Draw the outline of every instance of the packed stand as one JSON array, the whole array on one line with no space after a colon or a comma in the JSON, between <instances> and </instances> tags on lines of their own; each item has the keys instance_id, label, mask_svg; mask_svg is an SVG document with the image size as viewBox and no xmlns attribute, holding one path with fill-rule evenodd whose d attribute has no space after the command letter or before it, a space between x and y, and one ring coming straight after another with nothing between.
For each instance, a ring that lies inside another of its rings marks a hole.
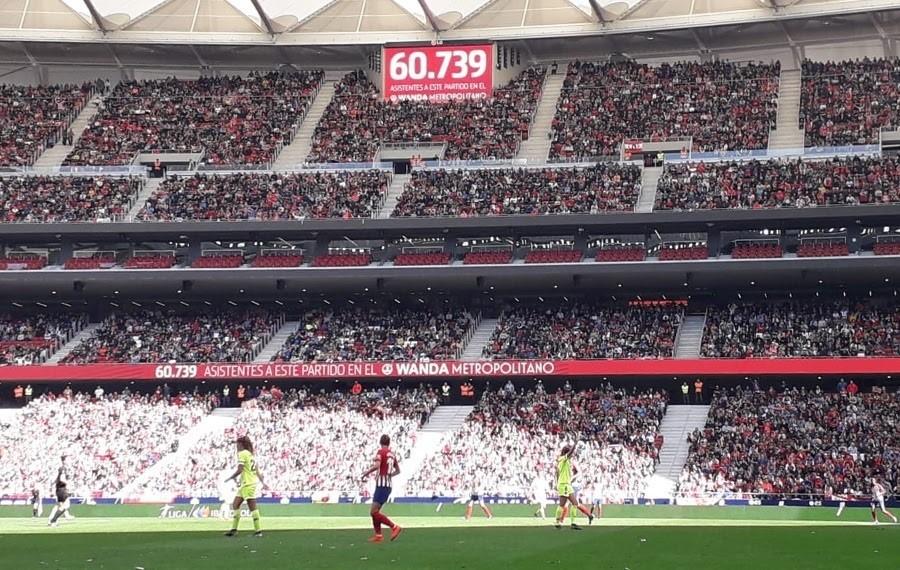
<instances>
[{"instance_id":1,"label":"packed stand","mask_svg":"<svg viewBox=\"0 0 900 570\"><path fill-rule=\"evenodd\" d=\"M0 365L26 365L43 363L57 349L85 325L86 319L80 315L63 315L50 313L25 316L0 315Z\"/></svg>"},{"instance_id":2,"label":"packed stand","mask_svg":"<svg viewBox=\"0 0 900 570\"><path fill-rule=\"evenodd\" d=\"M660 444L659 427L667 405L665 392L644 392L606 387L584 391L563 390L549 395L540 388L530 392L518 391L510 384L498 391L486 393L461 428L445 436L438 451L426 458L421 468L407 483L408 494L423 496L467 496L468 493L528 497L536 479L544 480L548 496L556 496L555 479L556 460L564 445L572 445L576 438L583 442L575 452L574 461L578 471L575 485L581 487L582 496L591 495L609 502L640 496L655 468Z\"/></svg>"},{"instance_id":3,"label":"packed stand","mask_svg":"<svg viewBox=\"0 0 900 570\"><path fill-rule=\"evenodd\" d=\"M865 58L861 60L834 62L803 61L802 74L800 126L805 130L805 147L819 147L879 144L881 129L891 130L900 127L900 63L895 59L873 59Z\"/></svg>"},{"instance_id":4,"label":"packed stand","mask_svg":"<svg viewBox=\"0 0 900 570\"><path fill-rule=\"evenodd\" d=\"M713 306L708 309L701 349L702 356L716 358L900 356L900 309L892 305L842 300L830 302L795 301L765 304L732 304L725 306Z\"/></svg>"},{"instance_id":5,"label":"packed stand","mask_svg":"<svg viewBox=\"0 0 900 570\"><path fill-rule=\"evenodd\" d=\"M453 359L458 357L474 323L469 313L459 309L432 310L428 309L375 309L354 307L313 311L303 316L298 330L290 336L273 360L295 362L379 361L392 360L412 361Z\"/></svg>"},{"instance_id":6,"label":"packed stand","mask_svg":"<svg viewBox=\"0 0 900 570\"><path fill-rule=\"evenodd\" d=\"M113 221L125 214L137 196L144 183L142 178L70 176L18 176L14 177L0 177L0 222L12 223L103 222Z\"/></svg>"},{"instance_id":7,"label":"packed stand","mask_svg":"<svg viewBox=\"0 0 900 570\"><path fill-rule=\"evenodd\" d=\"M141 309L133 312L118 313L105 320L93 334L78 345L61 361L66 364L79 364L105 362L146 363L249 362L273 333L279 317L266 311L222 311L206 314L180 314L169 311Z\"/></svg>"},{"instance_id":8,"label":"packed stand","mask_svg":"<svg viewBox=\"0 0 900 570\"><path fill-rule=\"evenodd\" d=\"M335 85L335 93L316 128L308 162L368 162L374 159L382 143L445 142L447 146L442 158L448 160L506 159L515 157L520 141L527 137L534 112L540 99L546 70L542 68L529 68L504 86L495 90L492 99L455 101L443 103L407 100L395 102L384 101L382 95L362 70L350 73Z\"/></svg>"},{"instance_id":9,"label":"packed stand","mask_svg":"<svg viewBox=\"0 0 900 570\"><path fill-rule=\"evenodd\" d=\"M195 80L168 79L120 82L103 102L101 109L76 144L75 148L64 161L64 165L127 165L140 152L204 153L201 162L205 164L266 164L273 161L281 146L290 142L295 130L304 116L324 77L320 70L290 73L252 73L246 77L229 76L205 77Z\"/></svg>"},{"instance_id":10,"label":"packed stand","mask_svg":"<svg viewBox=\"0 0 900 570\"><path fill-rule=\"evenodd\" d=\"M93 83L86 83L82 86L74 85L27 86L8 84L0 85L0 159L0 167L19 167L32 165L46 148L62 141L64 133L87 103L93 92Z\"/></svg>"},{"instance_id":11,"label":"packed stand","mask_svg":"<svg viewBox=\"0 0 900 570\"><path fill-rule=\"evenodd\" d=\"M571 214L618 211L633 211L641 189L641 171L638 167L609 163L601 163L590 167L550 168L514 168L469 170L426 169L414 171L408 185L399 199L392 217L516 215L555 214Z\"/></svg>"},{"instance_id":12,"label":"packed stand","mask_svg":"<svg viewBox=\"0 0 900 570\"><path fill-rule=\"evenodd\" d=\"M766 149L770 130L775 127L777 108L780 64L742 64L726 62L686 62L652 66L631 61L596 63L575 61L569 65L552 128L551 158L585 158L619 156L619 147L624 139L662 140L693 138L693 151L706 152L720 150Z\"/></svg>"},{"instance_id":13,"label":"packed stand","mask_svg":"<svg viewBox=\"0 0 900 570\"><path fill-rule=\"evenodd\" d=\"M437 404L437 394L427 390L401 390L387 388L350 395L337 392L328 394L307 392L304 388L284 393L277 387L262 390L258 397L244 403L240 415L228 431L206 435L186 453L184 461L145 485L139 492L142 496L168 495L218 497L230 502L236 491L224 481L233 472L236 459L235 438L242 435L248 435L254 446L254 456L269 490L277 496L309 496L322 492L332 503L338 499L330 493L353 497L370 494L371 481L363 482L359 477L373 462L381 434L390 434L392 450L401 462L408 457L414 443L416 430L425 422Z\"/></svg>"},{"instance_id":14,"label":"packed stand","mask_svg":"<svg viewBox=\"0 0 900 570\"><path fill-rule=\"evenodd\" d=\"M675 306L606 306L599 304L574 302L565 304L517 305L504 311L492 336L483 351L484 357L495 359L616 359L639 358L669 358L673 356L675 337L682 315L682 308Z\"/></svg>"},{"instance_id":15,"label":"packed stand","mask_svg":"<svg viewBox=\"0 0 900 570\"><path fill-rule=\"evenodd\" d=\"M900 474L895 468L900 457L896 444L896 421L900 414L900 395L881 391L870 393L823 393L819 388L812 390L794 387L782 392L734 388L718 391L714 396L705 427L694 431L689 437L690 449L688 458L679 481L678 493L681 497L714 500L722 496L749 497L753 495L814 497L830 499L835 495L871 497L872 476L886 479L886 488L893 489L900 481Z\"/></svg>"},{"instance_id":16,"label":"packed stand","mask_svg":"<svg viewBox=\"0 0 900 570\"><path fill-rule=\"evenodd\" d=\"M138 215L138 219L148 221L211 220L297 220L311 218L340 218L369 217L378 212L390 184L390 173L378 170L355 170L340 172L329 172L208 175L199 174L189 177L168 177L147 201Z\"/></svg>"},{"instance_id":17,"label":"packed stand","mask_svg":"<svg viewBox=\"0 0 900 570\"><path fill-rule=\"evenodd\" d=\"M900 176L900 159L893 157L855 157L824 160L781 160L711 163L689 163L668 165L659 181L655 209L660 210L692 210L725 208L738 209L779 208L799 208L838 205L861 205L900 202L900 191L896 182Z\"/></svg>"},{"instance_id":18,"label":"packed stand","mask_svg":"<svg viewBox=\"0 0 900 570\"><path fill-rule=\"evenodd\" d=\"M146 396L129 393L107 394L98 388L99 397L81 393L73 394L69 388L61 395L46 394L35 399L17 413L9 426L0 433L0 496L24 496L36 488L45 496L51 495L53 482L61 465L61 456L66 456L69 493L77 497L110 496L132 481L176 446L179 438L203 419L212 407L208 398L195 395L176 395L167 399L160 394Z\"/></svg>"}]
</instances>

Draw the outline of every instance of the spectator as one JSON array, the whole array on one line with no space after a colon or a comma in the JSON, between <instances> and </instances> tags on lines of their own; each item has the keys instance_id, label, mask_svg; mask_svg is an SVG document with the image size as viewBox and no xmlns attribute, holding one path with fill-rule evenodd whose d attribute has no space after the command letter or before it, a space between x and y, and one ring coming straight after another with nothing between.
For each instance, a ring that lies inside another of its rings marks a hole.
<instances>
[{"instance_id":1,"label":"spectator","mask_svg":"<svg viewBox=\"0 0 900 570\"><path fill-rule=\"evenodd\" d=\"M210 175L199 174L189 177L168 177L147 201L138 215L139 219L147 221L209 220L293 220L309 218L334 218L369 217L377 213L386 195L390 182L389 173L378 170L355 170L335 173L331 172Z\"/></svg>"},{"instance_id":2,"label":"spectator","mask_svg":"<svg viewBox=\"0 0 900 570\"><path fill-rule=\"evenodd\" d=\"M464 216L589 213L613 211L633 211L641 189L641 171L638 167L614 164L598 164L591 167L460 170L430 169L414 171L410 182L399 199L392 216L399 217L447 216Z\"/></svg>"},{"instance_id":3,"label":"spectator","mask_svg":"<svg viewBox=\"0 0 900 570\"><path fill-rule=\"evenodd\" d=\"M467 312L455 309L437 310L403 310L363 309L354 307L325 311L315 311L305 315L299 330L290 336L278 354L274 357L274 361L299 362L320 361L327 362L369 360L443 360L457 358L461 352L466 335L473 325L472 318Z\"/></svg>"},{"instance_id":4,"label":"spectator","mask_svg":"<svg viewBox=\"0 0 900 570\"><path fill-rule=\"evenodd\" d=\"M724 307L712 307L708 310L701 350L702 356L718 358L787 357L806 357L895 356L900 354L900 312L896 307L879 305L874 303L843 300L817 303L797 301L766 304L743 304L733 303Z\"/></svg>"},{"instance_id":5,"label":"spectator","mask_svg":"<svg viewBox=\"0 0 900 570\"><path fill-rule=\"evenodd\" d=\"M567 303L556 305L515 305L503 313L494 332L483 353L484 357L498 359L560 359L655 358L669 358L673 355L675 335L681 318L681 310L669 307L611 307L587 303Z\"/></svg>"},{"instance_id":6,"label":"spectator","mask_svg":"<svg viewBox=\"0 0 900 570\"><path fill-rule=\"evenodd\" d=\"M392 102L385 101L363 71L347 74L335 87L335 95L316 128L308 162L372 162L383 143L400 142L430 142L447 143L443 158L449 160L497 159L512 158L516 155L520 141L528 136L531 121L540 98L545 74L545 68L529 68L504 87L495 89L492 99L454 101L443 103L407 100Z\"/></svg>"},{"instance_id":7,"label":"spectator","mask_svg":"<svg viewBox=\"0 0 900 570\"><path fill-rule=\"evenodd\" d=\"M575 61L569 65L552 128L551 157L573 159L618 156L620 143L627 138L648 140L693 139L693 150L703 152L721 150L767 149L769 133L776 124L780 64L739 64L722 61L677 63L652 66L631 61L595 63Z\"/></svg>"},{"instance_id":8,"label":"spectator","mask_svg":"<svg viewBox=\"0 0 900 570\"><path fill-rule=\"evenodd\" d=\"M244 78L232 76L205 77L191 81L174 79L120 82L105 100L100 111L82 135L75 148L65 160L64 165L103 165L130 164L138 152L203 153L201 164L266 164L272 162L283 144L288 144L325 76L321 70L294 73L252 73Z\"/></svg>"},{"instance_id":9,"label":"spectator","mask_svg":"<svg viewBox=\"0 0 900 570\"><path fill-rule=\"evenodd\" d=\"M274 332L276 317L268 312L228 313L182 315L165 311L141 310L131 313L119 313L108 318L92 336L84 340L63 359L64 363L124 362L128 363L195 362L249 362L263 344L264 337Z\"/></svg>"},{"instance_id":10,"label":"spectator","mask_svg":"<svg viewBox=\"0 0 900 570\"><path fill-rule=\"evenodd\" d=\"M854 157L807 161L774 159L764 162L689 163L667 166L659 181L655 208L661 210L686 210L728 208L798 208L837 205L858 205L900 202L900 191L895 183L900 176L900 161L895 157Z\"/></svg>"},{"instance_id":11,"label":"spectator","mask_svg":"<svg viewBox=\"0 0 900 570\"><path fill-rule=\"evenodd\" d=\"M10 223L15 222L43 223L72 222L114 221L127 212L129 206L136 198L144 183L140 178L72 176L20 176L0 178L0 222Z\"/></svg>"}]
</instances>

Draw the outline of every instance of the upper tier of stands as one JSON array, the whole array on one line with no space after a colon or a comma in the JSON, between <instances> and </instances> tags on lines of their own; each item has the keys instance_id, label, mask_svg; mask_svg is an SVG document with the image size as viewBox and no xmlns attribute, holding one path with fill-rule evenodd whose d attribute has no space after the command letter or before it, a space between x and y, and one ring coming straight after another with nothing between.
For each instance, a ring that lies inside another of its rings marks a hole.
<instances>
[{"instance_id":1,"label":"upper tier of stands","mask_svg":"<svg viewBox=\"0 0 900 570\"><path fill-rule=\"evenodd\" d=\"M0 84L0 167L8 166L19 167L32 165L43 151L49 146L62 141L63 134L86 104L93 91L93 83L87 83L81 86L71 85L28 86L8 84Z\"/></svg>"},{"instance_id":2,"label":"upper tier of stands","mask_svg":"<svg viewBox=\"0 0 900 570\"><path fill-rule=\"evenodd\" d=\"M503 313L493 334L483 351L484 357L498 359L596 359L619 358L664 358L673 356L676 334L682 313L681 307L669 306L608 306L598 303L574 303L515 305Z\"/></svg>"},{"instance_id":3,"label":"upper tier of stands","mask_svg":"<svg viewBox=\"0 0 900 570\"><path fill-rule=\"evenodd\" d=\"M213 175L199 174L189 177L168 177L148 200L138 215L138 219L148 221L198 220L289 220L311 218L334 218L369 217L377 213L384 199L390 184L390 173L379 170L354 170L342 172L252 173Z\"/></svg>"},{"instance_id":4,"label":"upper tier of stands","mask_svg":"<svg viewBox=\"0 0 900 570\"><path fill-rule=\"evenodd\" d=\"M691 497L756 494L799 495L802 499L812 495L831 499L832 495L855 496L870 496L872 477L884 478L888 489L894 489L900 480L895 467L897 461L896 420L900 415L900 395L893 393L825 393L794 388L783 393L755 391L738 388L718 391L713 400L706 426L690 435L690 454L680 479L679 494Z\"/></svg>"},{"instance_id":5,"label":"upper tier of stands","mask_svg":"<svg viewBox=\"0 0 900 570\"><path fill-rule=\"evenodd\" d=\"M588 63L575 61L569 65L552 130L551 158L584 158L619 155L619 145L625 139L692 139L694 151L766 149L770 130L775 127L777 108L780 64L740 64L721 61L676 63L653 66L631 62Z\"/></svg>"},{"instance_id":6,"label":"upper tier of stands","mask_svg":"<svg viewBox=\"0 0 900 570\"><path fill-rule=\"evenodd\" d=\"M494 90L494 98L487 100L472 100L435 103L407 100L396 102L384 101L377 88L361 70L348 74L335 87L335 94L315 130L312 149L307 160L311 162L366 162L374 159L382 143L445 142L447 146L443 159L464 159L514 158L522 139L527 137L533 115L540 98L546 69L542 68L529 68L504 87Z\"/></svg>"},{"instance_id":7,"label":"upper tier of stands","mask_svg":"<svg viewBox=\"0 0 900 570\"><path fill-rule=\"evenodd\" d=\"M723 208L767 208L873 204L900 202L900 161L895 157L865 157L856 156L826 160L781 160L711 163L686 163L667 166L658 183L655 209L668 210L681 210Z\"/></svg>"},{"instance_id":8,"label":"upper tier of stands","mask_svg":"<svg viewBox=\"0 0 900 570\"><path fill-rule=\"evenodd\" d=\"M141 152L204 153L201 162L207 164L266 164L272 162L283 144L289 143L324 78L322 70L289 73L270 72L266 74L252 73L248 77L225 76L187 80L173 79L120 82L103 102L102 108L78 141L75 148L64 161L64 165L127 165Z\"/></svg>"},{"instance_id":9,"label":"upper tier of stands","mask_svg":"<svg viewBox=\"0 0 900 570\"><path fill-rule=\"evenodd\" d=\"M408 185L401 196L392 215L396 217L507 215L540 214L562 214L633 210L641 189L641 172L638 167L611 163L601 163L590 167L550 168L514 168L471 170L425 169L414 171Z\"/></svg>"},{"instance_id":10,"label":"upper tier of stands","mask_svg":"<svg viewBox=\"0 0 900 570\"><path fill-rule=\"evenodd\" d=\"M800 126L805 129L805 147L877 144L881 141L881 129L896 130L900 125L900 63L895 59L866 59L835 62L804 61L802 67L803 79L801 93Z\"/></svg>"}]
</instances>

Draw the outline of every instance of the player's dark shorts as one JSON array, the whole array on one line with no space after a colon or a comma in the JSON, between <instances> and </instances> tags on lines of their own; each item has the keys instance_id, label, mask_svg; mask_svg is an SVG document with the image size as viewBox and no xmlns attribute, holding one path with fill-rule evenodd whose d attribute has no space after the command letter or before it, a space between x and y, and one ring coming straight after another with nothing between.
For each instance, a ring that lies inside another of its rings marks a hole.
<instances>
[{"instance_id":1,"label":"player's dark shorts","mask_svg":"<svg viewBox=\"0 0 900 570\"><path fill-rule=\"evenodd\" d=\"M61 489L56 491L56 498L59 503L62 503L66 501L69 497L68 491L64 489Z\"/></svg>"},{"instance_id":2,"label":"player's dark shorts","mask_svg":"<svg viewBox=\"0 0 900 570\"><path fill-rule=\"evenodd\" d=\"M390 487L376 486L373 496L373 502L383 505L386 504L391 494L392 488Z\"/></svg>"},{"instance_id":3,"label":"player's dark shorts","mask_svg":"<svg viewBox=\"0 0 900 570\"><path fill-rule=\"evenodd\" d=\"M475 502L479 502L480 500L480 495L478 494L472 494L470 498L470 501Z\"/></svg>"}]
</instances>

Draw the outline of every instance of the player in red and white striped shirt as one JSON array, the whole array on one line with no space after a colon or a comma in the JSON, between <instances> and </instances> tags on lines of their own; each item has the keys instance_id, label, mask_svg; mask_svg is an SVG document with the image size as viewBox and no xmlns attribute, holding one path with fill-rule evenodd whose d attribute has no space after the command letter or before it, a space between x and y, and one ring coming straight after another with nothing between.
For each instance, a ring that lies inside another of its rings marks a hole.
<instances>
[{"instance_id":1,"label":"player in red and white striped shirt","mask_svg":"<svg viewBox=\"0 0 900 570\"><path fill-rule=\"evenodd\" d=\"M377 452L373 462L373 466L362 475L363 479L374 473L376 474L376 486L370 511L373 523L375 534L370 538L370 542L383 542L381 527L386 524L391 530L391 541L396 540L402 531L401 527L393 522L381 512L381 508L389 499L392 488L392 478L400 473L399 463L396 457L390 449L390 439L388 435L382 435L380 439L381 448Z\"/></svg>"}]
</instances>

